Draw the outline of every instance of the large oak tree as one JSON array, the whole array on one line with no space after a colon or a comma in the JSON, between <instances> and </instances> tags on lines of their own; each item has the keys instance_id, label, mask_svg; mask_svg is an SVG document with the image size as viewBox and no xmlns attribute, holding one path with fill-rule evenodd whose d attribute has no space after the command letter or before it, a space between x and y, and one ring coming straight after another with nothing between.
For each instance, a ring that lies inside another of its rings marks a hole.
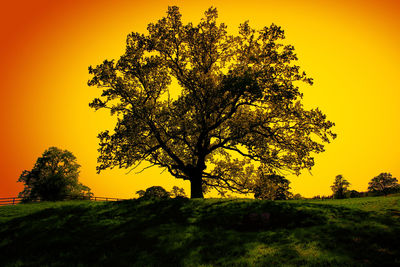
<instances>
[{"instance_id":1,"label":"large oak tree","mask_svg":"<svg viewBox=\"0 0 400 267\"><path fill-rule=\"evenodd\" d=\"M301 103L302 95L296 82L312 84L312 80L293 63L297 60L293 45L283 45L284 30L273 24L260 30L252 29L247 22L240 25L238 35L228 34L226 24L217 23L217 11L214 7L207 10L204 17L197 25L182 22L178 7L168 7L167 15L157 22L148 24L148 34L132 33L128 35L125 54L117 61L107 59L100 65L88 68L92 77L88 84L102 89L101 97L94 99L89 105L96 109L111 109L111 114L119 117L114 132L105 131L99 134L100 144L97 171L113 167L134 168L144 162L164 168L174 177L191 181L191 198L202 198L204 189L214 188L220 191L229 190L242 193L251 192L260 169L265 173L274 173L278 171L287 171L298 174L301 169L310 169L314 164L313 154L324 151L323 143L328 142L336 136L330 130L333 125L319 109L306 110Z\"/></svg>"}]
</instances>

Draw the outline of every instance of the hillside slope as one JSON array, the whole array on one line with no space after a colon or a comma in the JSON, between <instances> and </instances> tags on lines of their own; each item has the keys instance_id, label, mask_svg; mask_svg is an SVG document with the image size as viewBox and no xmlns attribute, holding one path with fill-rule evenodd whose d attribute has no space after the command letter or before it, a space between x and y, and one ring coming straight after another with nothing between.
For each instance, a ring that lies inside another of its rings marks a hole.
<instances>
[{"instance_id":1,"label":"hillside slope","mask_svg":"<svg viewBox=\"0 0 400 267\"><path fill-rule=\"evenodd\" d=\"M185 199L175 200L146 201L132 200L117 202L96 202L78 201L16 205L0 207L0 266L266 266L395 266L400 264L400 196L340 200L308 201L292 201L222 200L218 199L190 200Z\"/></svg>"}]
</instances>

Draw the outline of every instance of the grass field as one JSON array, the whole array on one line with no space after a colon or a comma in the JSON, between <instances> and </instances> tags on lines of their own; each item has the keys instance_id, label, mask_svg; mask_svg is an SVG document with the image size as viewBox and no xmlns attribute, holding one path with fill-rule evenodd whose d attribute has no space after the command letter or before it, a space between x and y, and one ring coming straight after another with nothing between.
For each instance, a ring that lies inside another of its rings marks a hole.
<instances>
[{"instance_id":1,"label":"grass field","mask_svg":"<svg viewBox=\"0 0 400 267\"><path fill-rule=\"evenodd\" d=\"M0 207L0 266L400 266L400 196L335 200L264 201L240 199L209 199L201 200L175 199L155 201L130 200L119 202L96 202L82 201L48 202Z\"/></svg>"}]
</instances>

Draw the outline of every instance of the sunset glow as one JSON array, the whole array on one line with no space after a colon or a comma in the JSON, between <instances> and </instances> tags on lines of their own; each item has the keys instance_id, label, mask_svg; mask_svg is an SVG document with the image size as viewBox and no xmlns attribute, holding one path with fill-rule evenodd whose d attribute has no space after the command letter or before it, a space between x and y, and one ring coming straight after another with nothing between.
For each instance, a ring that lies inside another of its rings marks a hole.
<instances>
[{"instance_id":1,"label":"sunset glow","mask_svg":"<svg viewBox=\"0 0 400 267\"><path fill-rule=\"evenodd\" d=\"M218 8L219 20L227 25L230 32L235 33L239 23L249 20L252 27L260 29L275 23L285 30L286 42L294 46L299 59L298 65L315 81L313 86L300 85L304 96L304 103L307 108L319 107L336 126L333 131L339 135L332 143L327 145L324 153L315 156L315 165L311 173L305 171L299 176L290 176L292 191L307 197L332 194L330 188L336 175L341 174L351 183L350 189L366 191L370 179L382 172L389 172L400 179L400 126L398 117L400 113L400 86L398 80L400 76L400 2L393 0L319 1L263 1L259 0L239 1L234 0L208 1L83 1L22 1L2 3L0 22L0 42L1 52L0 76L1 122L0 197L14 197L22 190L23 185L16 182L23 169L30 170L38 157L49 147L54 146L73 152L81 166L80 181L91 188L95 196L130 198L139 190L155 185L160 185L169 190L175 185L182 187L189 193L189 182L176 179L161 169L153 168L138 174L133 171L115 169L96 174L96 168L98 140L96 136L100 131L113 128L115 121L107 112L96 112L88 106L89 102L100 94L100 90L87 86L89 66L99 64L106 59L117 59L124 53L126 36L131 32L145 33L147 24L163 17L169 5L179 5L184 22L198 22L207 8L214 6Z\"/></svg>"}]
</instances>

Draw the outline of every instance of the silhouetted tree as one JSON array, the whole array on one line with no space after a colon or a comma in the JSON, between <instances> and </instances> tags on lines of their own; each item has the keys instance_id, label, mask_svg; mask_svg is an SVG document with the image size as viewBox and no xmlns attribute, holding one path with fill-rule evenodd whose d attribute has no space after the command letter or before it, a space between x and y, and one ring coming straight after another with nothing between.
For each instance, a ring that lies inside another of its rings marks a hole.
<instances>
[{"instance_id":1,"label":"silhouetted tree","mask_svg":"<svg viewBox=\"0 0 400 267\"><path fill-rule=\"evenodd\" d=\"M293 193L289 192L290 186L289 188L290 181L286 179L282 176L274 174L264 175L266 174L260 174L259 178L256 182L254 188L253 187L254 197L257 199L282 200L286 200L292 198L292 194Z\"/></svg>"},{"instance_id":2,"label":"silhouetted tree","mask_svg":"<svg viewBox=\"0 0 400 267\"><path fill-rule=\"evenodd\" d=\"M139 196L139 198L144 196L145 192L144 190L139 190L135 193Z\"/></svg>"},{"instance_id":3,"label":"silhouetted tree","mask_svg":"<svg viewBox=\"0 0 400 267\"><path fill-rule=\"evenodd\" d=\"M269 173L281 170L299 174L301 169L310 169L314 164L313 153L324 152L324 142L328 142L336 136L330 130L333 125L319 109L305 110L301 102L302 95L296 82L312 84L312 80L294 64L297 59L293 46L280 44L285 32L274 24L257 31L251 28L247 22L240 24L238 36L228 35L225 24L217 24L217 11L214 7L207 10L203 19L196 25L189 23L183 25L178 7L168 7L167 16L154 23L148 25L148 34L130 33L127 38L125 54L116 62L106 60L100 65L88 68L92 78L87 84L101 88L102 96L91 101L90 106L96 109L108 109L119 119L113 132L105 131L99 134L100 144L97 172L113 167L134 168L144 161L166 169L174 177L191 181L191 198L203 198L203 188L211 188L249 194L256 178L257 168Z\"/></svg>"},{"instance_id":4,"label":"silhouetted tree","mask_svg":"<svg viewBox=\"0 0 400 267\"><path fill-rule=\"evenodd\" d=\"M165 199L170 198L170 194L162 187L160 186L154 186L147 188L144 194L141 198L146 199Z\"/></svg>"},{"instance_id":5,"label":"silhouetted tree","mask_svg":"<svg viewBox=\"0 0 400 267\"><path fill-rule=\"evenodd\" d=\"M176 198L178 197L183 198L187 197L185 192L183 188L180 188L176 186L173 186L173 187L170 193L171 196Z\"/></svg>"},{"instance_id":6,"label":"silhouetted tree","mask_svg":"<svg viewBox=\"0 0 400 267\"><path fill-rule=\"evenodd\" d=\"M377 194L382 194L386 196L387 194L392 193L399 191L400 187L397 178L393 177L391 173L382 173L372 179L369 183L369 187L368 188L369 192L371 192Z\"/></svg>"},{"instance_id":7,"label":"silhouetted tree","mask_svg":"<svg viewBox=\"0 0 400 267\"><path fill-rule=\"evenodd\" d=\"M68 197L69 198L91 196L90 188L78 182L79 170L80 165L76 161L76 157L70 152L66 150L62 150L56 147L50 147L37 160L32 170L30 171L24 170L19 178L18 182L24 182L24 187L23 191L19 193L19 197L22 197L24 202L38 199L42 200L51 201L62 200Z\"/></svg>"},{"instance_id":8,"label":"silhouetted tree","mask_svg":"<svg viewBox=\"0 0 400 267\"><path fill-rule=\"evenodd\" d=\"M331 188L333 192L333 198L338 199L342 199L346 197L346 193L350 184L346 179L344 179L342 175L337 175L333 184L331 187Z\"/></svg>"}]
</instances>

